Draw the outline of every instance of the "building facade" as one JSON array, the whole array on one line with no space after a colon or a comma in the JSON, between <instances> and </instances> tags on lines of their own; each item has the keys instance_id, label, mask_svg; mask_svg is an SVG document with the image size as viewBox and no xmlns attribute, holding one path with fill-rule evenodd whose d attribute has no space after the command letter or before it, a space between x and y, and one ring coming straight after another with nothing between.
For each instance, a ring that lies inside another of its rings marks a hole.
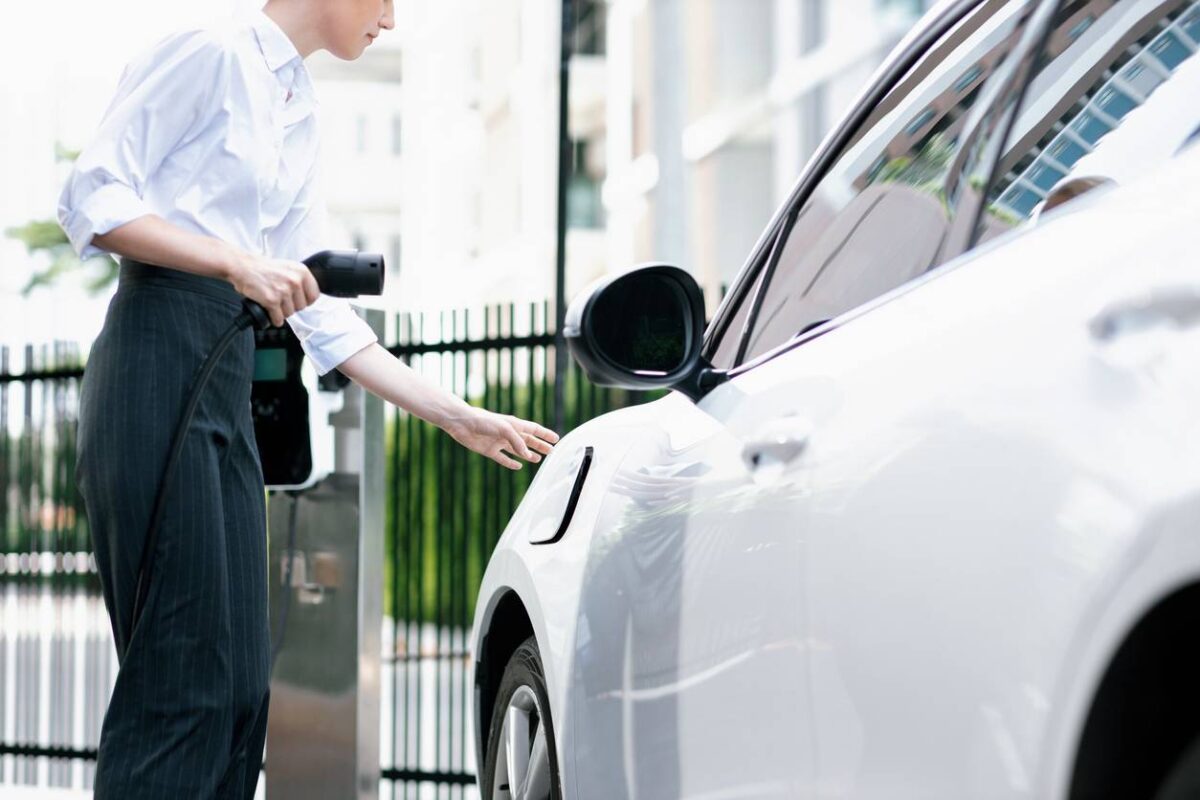
<instances>
[{"instance_id":1,"label":"building facade","mask_svg":"<svg viewBox=\"0 0 1200 800\"><path fill-rule=\"evenodd\" d=\"M573 168L568 188L567 292L570 297L596 278L647 261L673 262L693 272L716 302L829 127L923 9L924 2L862 0L576 0L569 119ZM405 168L403 306L427 308L544 300L554 296L559 42L561 0L452 0L435 4L408 2L399 7L398 27L405 32Z\"/></svg>"}]
</instances>

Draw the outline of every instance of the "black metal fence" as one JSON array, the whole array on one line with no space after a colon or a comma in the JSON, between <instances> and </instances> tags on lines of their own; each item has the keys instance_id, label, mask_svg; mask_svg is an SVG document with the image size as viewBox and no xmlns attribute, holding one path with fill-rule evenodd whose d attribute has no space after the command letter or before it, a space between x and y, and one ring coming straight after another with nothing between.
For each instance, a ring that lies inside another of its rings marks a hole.
<instances>
[{"instance_id":1,"label":"black metal fence","mask_svg":"<svg viewBox=\"0 0 1200 800\"><path fill-rule=\"evenodd\" d=\"M91 552L85 514L73 480L76 412L83 369L79 347L60 344L13 353L0 349L0 726L0 783L89 788L102 715L117 669ZM449 436L397 408L388 412L384 653L381 795L394 798L467 796L475 768L466 726L470 695L466 682L468 638L478 584L492 549L537 468L510 471L460 447ZM391 321L389 350L414 368L479 406L551 424L560 411L554 406L555 346L551 307L545 303L398 316ZM648 399L647 395L593 386L572 361L563 379L563 433L602 412Z\"/></svg>"}]
</instances>

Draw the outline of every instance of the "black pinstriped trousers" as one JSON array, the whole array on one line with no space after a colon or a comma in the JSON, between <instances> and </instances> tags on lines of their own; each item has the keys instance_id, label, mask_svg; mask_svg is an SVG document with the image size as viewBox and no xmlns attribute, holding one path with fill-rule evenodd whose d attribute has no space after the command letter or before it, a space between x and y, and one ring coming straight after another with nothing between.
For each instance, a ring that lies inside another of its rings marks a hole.
<instances>
[{"instance_id":1,"label":"black pinstriped trousers","mask_svg":"<svg viewBox=\"0 0 1200 800\"><path fill-rule=\"evenodd\" d=\"M241 308L241 298L227 282L124 260L117 290L89 357L81 391L76 478L85 503L100 579L121 665L101 733L95 787L97 800L212 798L253 798L260 768L266 730L270 661L266 576L265 498L249 406L254 354L253 334L248 329L236 339L217 366L200 402L169 492L158 539L147 603L136 629L130 629L138 567L152 505L176 425L198 367ZM235 763L231 751L249 730L248 745Z\"/></svg>"}]
</instances>

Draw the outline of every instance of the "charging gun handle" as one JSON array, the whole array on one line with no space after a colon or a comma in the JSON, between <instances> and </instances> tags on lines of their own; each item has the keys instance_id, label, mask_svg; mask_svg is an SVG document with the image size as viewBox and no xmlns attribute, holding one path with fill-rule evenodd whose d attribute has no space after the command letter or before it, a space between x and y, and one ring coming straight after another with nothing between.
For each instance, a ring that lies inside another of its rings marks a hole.
<instances>
[{"instance_id":1,"label":"charging gun handle","mask_svg":"<svg viewBox=\"0 0 1200 800\"><path fill-rule=\"evenodd\" d=\"M248 326L252 327L256 330L265 330L273 325L268 314L262 306L252 300L246 299L243 302L244 316L249 315L249 325L243 324L242 329Z\"/></svg>"}]
</instances>

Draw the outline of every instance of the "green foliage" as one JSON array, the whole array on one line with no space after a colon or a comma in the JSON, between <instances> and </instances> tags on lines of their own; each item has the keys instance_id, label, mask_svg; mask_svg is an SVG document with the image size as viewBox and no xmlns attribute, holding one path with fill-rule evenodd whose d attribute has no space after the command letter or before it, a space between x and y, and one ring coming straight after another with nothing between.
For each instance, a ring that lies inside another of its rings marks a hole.
<instances>
[{"instance_id":1,"label":"green foliage","mask_svg":"<svg viewBox=\"0 0 1200 800\"><path fill-rule=\"evenodd\" d=\"M33 274L21 291L25 297L40 287L51 288L65 277L73 274L84 273L85 287L89 293L95 295L108 288L117 280L118 263L106 254L81 261L76 255L65 233L55 220L33 220L22 226L5 229L5 236L22 242L31 255L45 253L49 260L49 265ZM55 160L72 162L78 157L79 151L68 150L55 143Z\"/></svg>"},{"instance_id":2,"label":"green foliage","mask_svg":"<svg viewBox=\"0 0 1200 800\"><path fill-rule=\"evenodd\" d=\"M21 291L26 297L39 287L52 287L66 276L86 271L91 273L85 275L85 286L90 294L97 294L109 287L117 280L118 263L106 254L82 261L77 257L65 234L57 222L50 220L35 220L22 226L5 229L5 236L22 242L31 255L45 252L50 261L48 266L35 272Z\"/></svg>"},{"instance_id":3,"label":"green foliage","mask_svg":"<svg viewBox=\"0 0 1200 800\"><path fill-rule=\"evenodd\" d=\"M911 186L921 191L940 197L944 196L944 180L954 153L954 146L943 134L939 133L929 137L915 156L900 156L893 159L883 166L873 183L900 183Z\"/></svg>"},{"instance_id":4,"label":"green foliage","mask_svg":"<svg viewBox=\"0 0 1200 800\"><path fill-rule=\"evenodd\" d=\"M537 466L527 464L515 473L463 448L440 430L412 416L393 410L387 425L386 456L384 612L401 620L467 628L471 624L478 587L494 546L536 474ZM61 554L90 551L89 530L72 474L76 455L75 411L78 387L75 379L0 384L0 407L22 407L28 400L33 416L21 427L0 426L0 553L52 552ZM641 393L597 387L572 362L564 381L564 433L601 414L662 396L665 392ZM519 384L499 381L491 371L481 396L471 402L498 412L515 414L553 426L554 389L552 379ZM49 576L25 576L18 580L50 580L57 586L83 584L95 588L95 575L73 576L59 572ZM33 366L39 369L79 367L78 353L67 353L53 359L39 359ZM536 360L544 366L553 365L553 349L536 350ZM490 355L514 363L518 357L506 351ZM522 354L529 362L532 371L533 355ZM489 370L500 369L495 360Z\"/></svg>"}]
</instances>

